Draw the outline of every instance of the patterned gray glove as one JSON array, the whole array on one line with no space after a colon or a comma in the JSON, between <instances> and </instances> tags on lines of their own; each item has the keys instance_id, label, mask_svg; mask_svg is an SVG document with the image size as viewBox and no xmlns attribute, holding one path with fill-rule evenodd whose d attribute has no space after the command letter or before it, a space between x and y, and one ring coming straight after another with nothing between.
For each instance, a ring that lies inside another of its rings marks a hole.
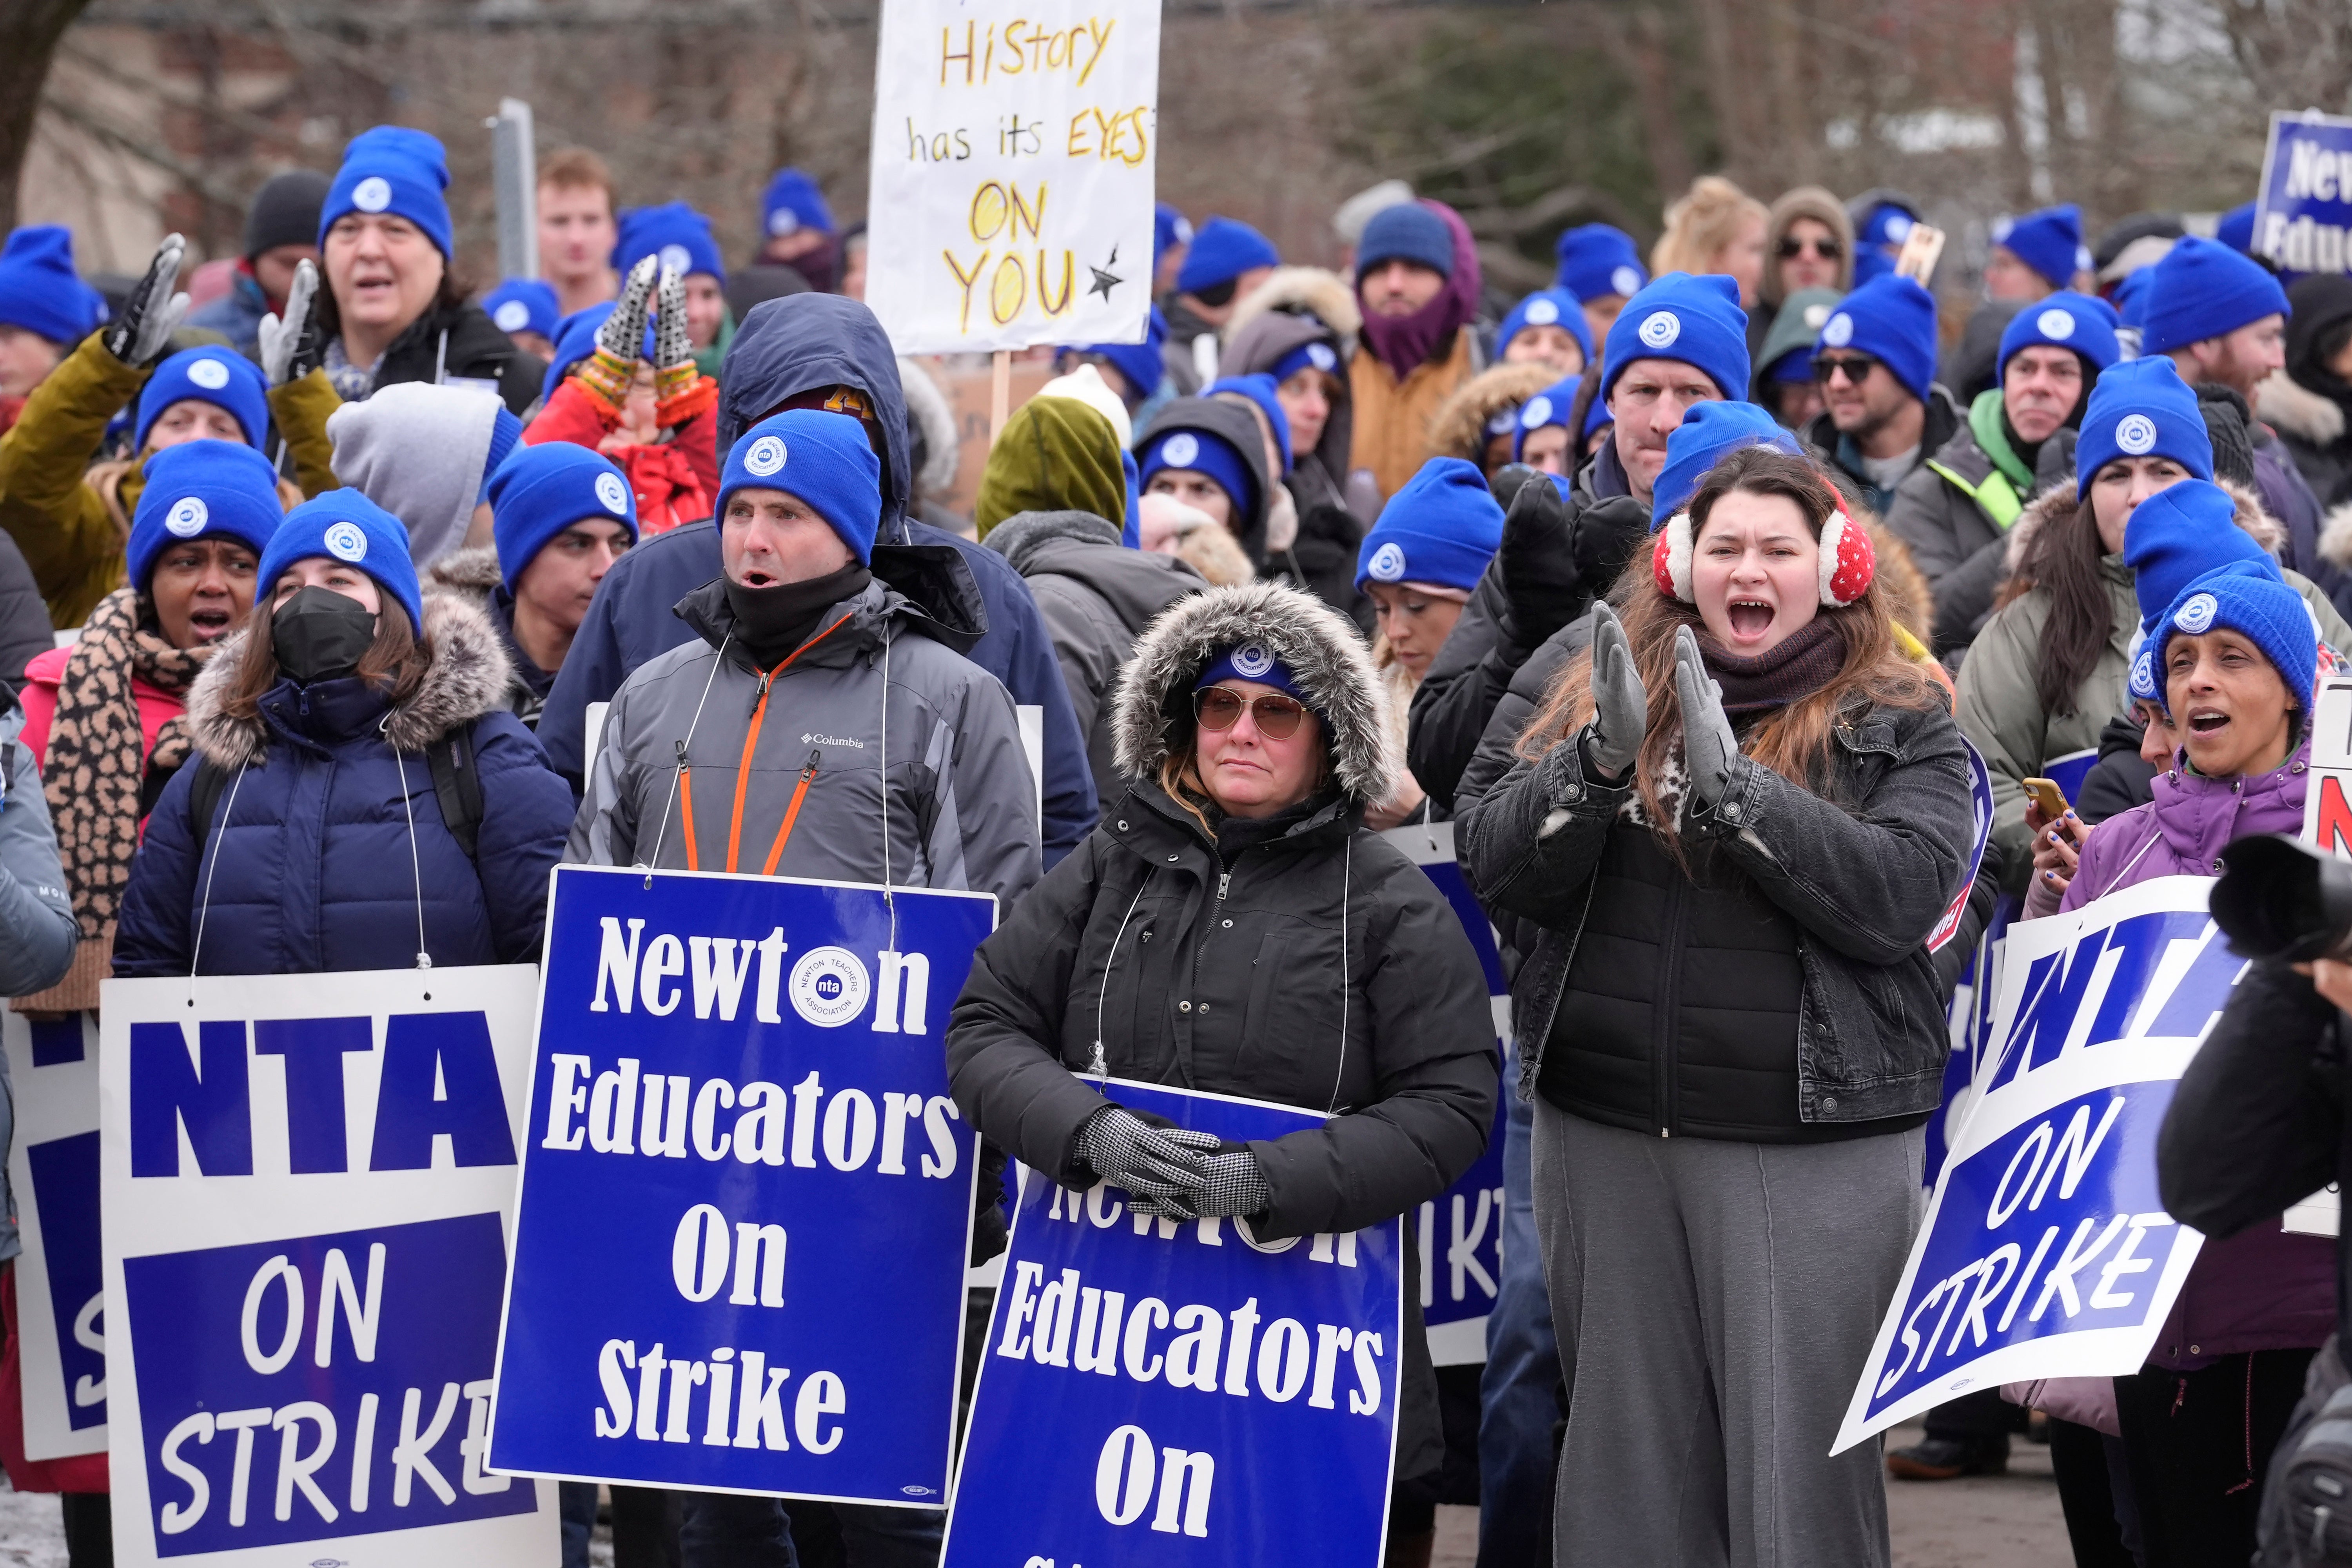
<instances>
[{"instance_id":1,"label":"patterned gray glove","mask_svg":"<svg viewBox=\"0 0 2352 1568\"><path fill-rule=\"evenodd\" d=\"M151 366L169 351L172 335L189 308L190 296L175 290L186 246L183 236L176 233L167 235L154 254L146 273L131 291L116 321L107 330L104 343L109 352L124 364L139 368Z\"/></svg>"},{"instance_id":2,"label":"patterned gray glove","mask_svg":"<svg viewBox=\"0 0 2352 1568\"><path fill-rule=\"evenodd\" d=\"M663 371L692 362L694 353L688 327L684 278L666 266L660 271L657 291L657 310L655 321L656 371Z\"/></svg>"},{"instance_id":3,"label":"patterned gray glove","mask_svg":"<svg viewBox=\"0 0 2352 1568\"><path fill-rule=\"evenodd\" d=\"M284 314L266 313L257 330L260 363L271 388L282 386L308 373L319 361L314 302L319 280L317 267L307 258L299 263L289 289Z\"/></svg>"},{"instance_id":4,"label":"patterned gray glove","mask_svg":"<svg viewBox=\"0 0 2352 1568\"><path fill-rule=\"evenodd\" d=\"M634 381L636 363L642 358L649 303L659 264L654 256L642 258L629 272L612 312L595 334L595 347L577 373L583 386L617 416L625 402Z\"/></svg>"},{"instance_id":5,"label":"patterned gray glove","mask_svg":"<svg viewBox=\"0 0 2352 1568\"><path fill-rule=\"evenodd\" d=\"M1151 1126L1119 1106L1110 1105L1090 1117L1078 1131L1076 1152L1099 1177L1127 1190L1132 1198L1160 1205L1182 1205L1188 1192L1207 1181L1203 1156L1216 1149L1221 1140L1209 1134ZM1195 1217L1188 1208L1152 1206L1144 1211Z\"/></svg>"},{"instance_id":6,"label":"patterned gray glove","mask_svg":"<svg viewBox=\"0 0 2352 1568\"><path fill-rule=\"evenodd\" d=\"M1697 644L1690 629L1685 626L1676 632L1675 660L1676 689L1683 719L1685 750L1690 795L1699 809L1713 809L1728 787L1731 764L1739 753L1738 737L1721 706L1721 687L1706 673Z\"/></svg>"},{"instance_id":7,"label":"patterned gray glove","mask_svg":"<svg viewBox=\"0 0 2352 1568\"><path fill-rule=\"evenodd\" d=\"M1254 1153L1245 1149L1211 1156L1202 1162L1206 1178L1187 1194L1193 1217L1248 1215L1263 1213L1270 1205L1273 1194Z\"/></svg>"},{"instance_id":8,"label":"patterned gray glove","mask_svg":"<svg viewBox=\"0 0 2352 1568\"><path fill-rule=\"evenodd\" d=\"M1648 700L1622 623L1611 605L1602 601L1595 605L1591 682L1596 710L1587 751L1592 763L1612 777L1621 777L1635 763L1647 728Z\"/></svg>"}]
</instances>

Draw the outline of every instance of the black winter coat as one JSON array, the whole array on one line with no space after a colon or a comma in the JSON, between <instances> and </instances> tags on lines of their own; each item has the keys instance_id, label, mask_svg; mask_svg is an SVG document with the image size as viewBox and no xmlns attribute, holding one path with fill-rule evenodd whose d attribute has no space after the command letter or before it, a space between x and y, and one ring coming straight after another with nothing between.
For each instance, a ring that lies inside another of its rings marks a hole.
<instances>
[{"instance_id":1,"label":"black winter coat","mask_svg":"<svg viewBox=\"0 0 2352 1568\"><path fill-rule=\"evenodd\" d=\"M470 380L489 384L512 413L520 416L541 395L546 369L544 363L512 342L478 306L468 303L429 311L412 324L385 351L374 380L376 388L401 383Z\"/></svg>"}]
</instances>

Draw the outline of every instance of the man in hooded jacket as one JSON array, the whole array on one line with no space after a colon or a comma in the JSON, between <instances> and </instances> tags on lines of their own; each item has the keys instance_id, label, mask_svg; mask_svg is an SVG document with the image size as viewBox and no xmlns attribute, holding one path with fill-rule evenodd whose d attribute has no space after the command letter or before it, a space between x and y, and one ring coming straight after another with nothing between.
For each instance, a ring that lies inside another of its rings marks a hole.
<instances>
[{"instance_id":1,"label":"man in hooded jacket","mask_svg":"<svg viewBox=\"0 0 2352 1568\"><path fill-rule=\"evenodd\" d=\"M880 458L882 506L877 541L885 544L950 546L961 555L983 608L968 658L1002 681L1017 706L1041 710L1043 724L1042 817L1045 864L1050 868L1090 831L1098 811L1084 744L1042 616L1016 570L996 552L908 517L911 443L898 364L887 337L864 304L842 297L811 293L772 300L753 308L736 336L722 372L717 444L723 452L753 423L786 406L818 406L859 419ZM605 576L549 697L538 732L555 770L576 782L584 779L586 709L610 700L630 673L656 656L697 639L695 631L672 612L683 596L722 574L718 524L707 521L670 530L629 551Z\"/></svg>"}]
</instances>

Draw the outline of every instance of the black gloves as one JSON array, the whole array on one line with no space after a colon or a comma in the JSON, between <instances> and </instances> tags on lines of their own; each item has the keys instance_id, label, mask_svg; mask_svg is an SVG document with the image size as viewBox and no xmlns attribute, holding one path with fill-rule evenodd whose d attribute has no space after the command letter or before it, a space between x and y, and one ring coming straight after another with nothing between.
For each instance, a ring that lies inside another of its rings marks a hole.
<instances>
[{"instance_id":1,"label":"black gloves","mask_svg":"<svg viewBox=\"0 0 2352 1568\"><path fill-rule=\"evenodd\" d=\"M117 320L107 329L103 345L119 362L135 368L147 369L170 351L172 335L189 308L189 295L175 291L185 247L184 237L174 233L167 235L157 249L144 276L131 292Z\"/></svg>"},{"instance_id":2,"label":"black gloves","mask_svg":"<svg viewBox=\"0 0 2352 1568\"><path fill-rule=\"evenodd\" d=\"M1594 598L1605 597L1631 558L1649 544L1653 534L1651 510L1629 495L1598 500L1577 515L1572 525L1571 548L1584 591Z\"/></svg>"},{"instance_id":3,"label":"black gloves","mask_svg":"<svg viewBox=\"0 0 2352 1568\"><path fill-rule=\"evenodd\" d=\"M1591 596L1582 584L1572 548L1573 531L1567 503L1548 476L1522 483L1509 503L1497 555L1497 566L1505 601L1499 629L1505 641L1523 649L1534 649L1583 611Z\"/></svg>"}]
</instances>

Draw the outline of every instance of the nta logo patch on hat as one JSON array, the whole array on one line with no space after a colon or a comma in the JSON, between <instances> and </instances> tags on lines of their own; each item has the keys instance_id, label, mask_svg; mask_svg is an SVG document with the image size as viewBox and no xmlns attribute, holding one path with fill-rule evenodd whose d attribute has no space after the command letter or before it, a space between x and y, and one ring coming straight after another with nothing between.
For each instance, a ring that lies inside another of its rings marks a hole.
<instances>
[{"instance_id":1,"label":"nta logo patch on hat","mask_svg":"<svg viewBox=\"0 0 2352 1568\"><path fill-rule=\"evenodd\" d=\"M1273 655L1261 644L1253 642L1240 645L1231 654L1231 662L1236 673L1245 678L1255 679L1265 674L1273 668L1275 661ZM1402 563L1400 552L1400 568Z\"/></svg>"},{"instance_id":2,"label":"nta logo patch on hat","mask_svg":"<svg viewBox=\"0 0 2352 1568\"><path fill-rule=\"evenodd\" d=\"M674 242L662 247L657 254L660 267L682 277L691 269L691 256L686 245Z\"/></svg>"},{"instance_id":3,"label":"nta logo patch on hat","mask_svg":"<svg viewBox=\"0 0 2352 1568\"><path fill-rule=\"evenodd\" d=\"M1179 432L1167 439L1160 450L1163 465L1178 468L1187 468L1198 459L1200 449L1198 438L1191 432Z\"/></svg>"},{"instance_id":4,"label":"nta logo patch on hat","mask_svg":"<svg viewBox=\"0 0 2352 1568\"><path fill-rule=\"evenodd\" d=\"M1827 304L1816 303L1805 308L1802 318L1803 323L1808 329L1819 332L1829 314L1830 308Z\"/></svg>"},{"instance_id":5,"label":"nta logo patch on hat","mask_svg":"<svg viewBox=\"0 0 2352 1568\"><path fill-rule=\"evenodd\" d=\"M756 477L766 477L775 474L785 467L788 456L785 443L776 436L769 435L759 437L746 453L743 465L746 472Z\"/></svg>"},{"instance_id":6,"label":"nta logo patch on hat","mask_svg":"<svg viewBox=\"0 0 2352 1568\"><path fill-rule=\"evenodd\" d=\"M368 550L368 542L362 529L347 521L334 523L325 531L322 542L327 551L336 558L351 563L359 563L365 559Z\"/></svg>"},{"instance_id":7,"label":"nta logo patch on hat","mask_svg":"<svg viewBox=\"0 0 2352 1568\"><path fill-rule=\"evenodd\" d=\"M1639 291L1643 280L1640 271L1631 265L1621 264L1611 273L1611 283L1613 290L1622 295L1629 296Z\"/></svg>"},{"instance_id":8,"label":"nta logo patch on hat","mask_svg":"<svg viewBox=\"0 0 2352 1568\"><path fill-rule=\"evenodd\" d=\"M1821 331L1821 341L1823 345L1831 347L1843 347L1851 343L1853 333L1853 321L1849 313L1840 311L1830 318Z\"/></svg>"},{"instance_id":9,"label":"nta logo patch on hat","mask_svg":"<svg viewBox=\"0 0 2352 1568\"><path fill-rule=\"evenodd\" d=\"M2054 308L2043 310L2037 319L2036 327L2043 337L2060 340L2070 339L2075 329L2075 322L2072 314L2063 309Z\"/></svg>"},{"instance_id":10,"label":"nta logo patch on hat","mask_svg":"<svg viewBox=\"0 0 2352 1568\"><path fill-rule=\"evenodd\" d=\"M1521 412L1520 423L1525 429L1532 430L1540 427L1551 420L1554 406L1549 396L1538 395L1529 400Z\"/></svg>"},{"instance_id":11,"label":"nta logo patch on hat","mask_svg":"<svg viewBox=\"0 0 2352 1568\"><path fill-rule=\"evenodd\" d=\"M495 325L502 331L512 332L525 329L529 321L529 308L522 300L511 300L501 303L492 317Z\"/></svg>"},{"instance_id":12,"label":"nta logo patch on hat","mask_svg":"<svg viewBox=\"0 0 2352 1568\"><path fill-rule=\"evenodd\" d=\"M182 539L194 538L203 531L208 521L208 506L199 497L188 496L177 502L166 514L163 523L168 532Z\"/></svg>"},{"instance_id":13,"label":"nta logo patch on hat","mask_svg":"<svg viewBox=\"0 0 2352 1568\"><path fill-rule=\"evenodd\" d=\"M1336 352L1328 345L1318 342L1307 345L1307 356L1310 362L1318 370L1328 373L1331 372L1336 368L1338 362Z\"/></svg>"},{"instance_id":14,"label":"nta logo patch on hat","mask_svg":"<svg viewBox=\"0 0 2352 1568\"><path fill-rule=\"evenodd\" d=\"M789 208L780 207L770 215L767 225L769 234L774 237L784 237L795 233L801 226L799 217Z\"/></svg>"},{"instance_id":15,"label":"nta logo patch on hat","mask_svg":"<svg viewBox=\"0 0 2352 1568\"><path fill-rule=\"evenodd\" d=\"M209 390L219 390L228 385L231 373L228 365L218 359L205 358L196 360L188 366L187 378L194 385Z\"/></svg>"},{"instance_id":16,"label":"nta logo patch on hat","mask_svg":"<svg viewBox=\"0 0 2352 1568\"><path fill-rule=\"evenodd\" d=\"M593 490L598 501L615 516L625 516L629 499L626 487L619 475L608 471L599 474L594 481Z\"/></svg>"},{"instance_id":17,"label":"nta logo patch on hat","mask_svg":"<svg viewBox=\"0 0 2352 1568\"><path fill-rule=\"evenodd\" d=\"M1393 583L1401 580L1406 569L1406 558L1399 545L1391 541L1382 544L1374 553L1369 564L1369 575L1383 583ZM1238 658L1235 668L1239 668Z\"/></svg>"},{"instance_id":18,"label":"nta logo patch on hat","mask_svg":"<svg viewBox=\"0 0 2352 1568\"><path fill-rule=\"evenodd\" d=\"M1888 216L1884 226L1885 239L1898 244L1906 239L1913 226L1913 220L1906 216L1896 215Z\"/></svg>"},{"instance_id":19,"label":"nta logo patch on hat","mask_svg":"<svg viewBox=\"0 0 2352 1568\"><path fill-rule=\"evenodd\" d=\"M353 207L367 213L381 213L391 205L393 193L389 182L382 176L371 176L360 182L352 190L351 197Z\"/></svg>"},{"instance_id":20,"label":"nta logo patch on hat","mask_svg":"<svg viewBox=\"0 0 2352 1568\"><path fill-rule=\"evenodd\" d=\"M2210 593L2200 593L2187 601L2174 617L2174 625L2178 630L2191 635L2201 635L2209 629L2218 613L2218 601Z\"/></svg>"},{"instance_id":21,"label":"nta logo patch on hat","mask_svg":"<svg viewBox=\"0 0 2352 1568\"><path fill-rule=\"evenodd\" d=\"M1654 312L1643 321L1636 335L1643 344L1654 349L1662 349L1672 345L1679 338L1680 325L1678 317L1669 310L1659 310Z\"/></svg>"},{"instance_id":22,"label":"nta logo patch on hat","mask_svg":"<svg viewBox=\"0 0 2352 1568\"><path fill-rule=\"evenodd\" d=\"M2154 421L2143 414L2131 414L2119 420L2115 430L2116 444L2122 452L2133 456L2145 455L2153 449L2158 438L2158 430Z\"/></svg>"},{"instance_id":23,"label":"nta logo patch on hat","mask_svg":"<svg viewBox=\"0 0 2352 1568\"><path fill-rule=\"evenodd\" d=\"M1556 301L1547 299L1539 299L1530 304L1524 319L1527 325L1537 326L1556 324L1559 319L1559 310Z\"/></svg>"}]
</instances>

